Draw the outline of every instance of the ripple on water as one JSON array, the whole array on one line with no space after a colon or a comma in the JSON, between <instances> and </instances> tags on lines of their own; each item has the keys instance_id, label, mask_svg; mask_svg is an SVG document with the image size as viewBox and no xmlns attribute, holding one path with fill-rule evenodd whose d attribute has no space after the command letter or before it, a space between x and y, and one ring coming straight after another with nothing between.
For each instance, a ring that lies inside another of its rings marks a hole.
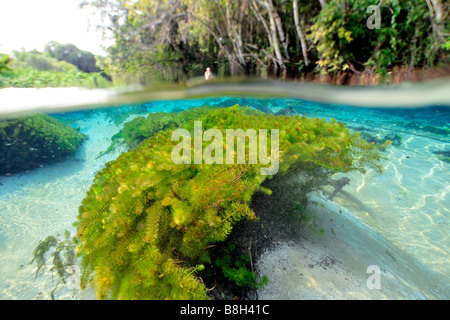
<instances>
[{"instance_id":1,"label":"ripple on water","mask_svg":"<svg viewBox=\"0 0 450 320\"><path fill-rule=\"evenodd\" d=\"M449 144L442 143L418 136L411 136L399 147L390 147L386 153L388 158L385 168L385 173L381 176L372 175L368 173L363 179L359 173L350 173L351 183L345 189L351 194L356 196L359 201L367 206L369 210L359 211L357 207L353 207L353 213L378 230L385 238L419 259L425 264L444 275L450 278L450 272L448 268L448 261L450 246L448 228L450 221L449 211L450 207L449 195L450 165L439 160L429 150L437 148L441 149L448 148ZM335 198L343 204L349 199L343 199L342 195Z\"/></svg>"}]
</instances>

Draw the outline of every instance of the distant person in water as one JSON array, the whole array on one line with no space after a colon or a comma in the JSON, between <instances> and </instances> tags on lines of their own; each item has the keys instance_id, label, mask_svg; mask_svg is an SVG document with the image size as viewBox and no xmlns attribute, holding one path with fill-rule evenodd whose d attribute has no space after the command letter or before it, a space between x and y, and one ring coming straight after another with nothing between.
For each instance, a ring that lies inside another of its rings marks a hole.
<instances>
[{"instance_id":1,"label":"distant person in water","mask_svg":"<svg viewBox=\"0 0 450 320\"><path fill-rule=\"evenodd\" d=\"M211 73L211 68L208 67L205 72L205 79L206 81L211 80L215 77L214 76L212 72Z\"/></svg>"}]
</instances>

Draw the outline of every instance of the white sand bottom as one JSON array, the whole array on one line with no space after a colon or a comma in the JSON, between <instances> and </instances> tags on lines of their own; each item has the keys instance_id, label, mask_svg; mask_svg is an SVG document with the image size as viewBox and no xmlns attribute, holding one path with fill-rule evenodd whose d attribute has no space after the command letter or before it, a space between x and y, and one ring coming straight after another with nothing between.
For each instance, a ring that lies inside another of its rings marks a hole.
<instances>
[{"instance_id":1,"label":"white sand bottom","mask_svg":"<svg viewBox=\"0 0 450 320\"><path fill-rule=\"evenodd\" d=\"M338 260L321 245L305 239L296 243L279 243L274 251L268 252L263 256L258 266L259 272L269 277L270 283L265 289L259 292L259 298L265 300L269 299L284 300L301 300L354 299L378 299L383 298L383 294L378 290L369 290L362 277L357 275L347 266Z\"/></svg>"},{"instance_id":2,"label":"white sand bottom","mask_svg":"<svg viewBox=\"0 0 450 320\"><path fill-rule=\"evenodd\" d=\"M373 229L337 203L326 199L318 194L311 194L310 199L311 203L307 211L313 218L312 222L302 228L302 238L295 241L277 243L274 248L263 253L256 264L256 269L259 275L268 275L270 284L258 292L259 299L268 300L300 300L323 299L341 300L354 299L362 300L371 299L436 299L448 297L449 284L443 280L442 276L406 253L390 244ZM368 268L375 265L380 271L380 287L369 289L367 282L372 285L374 272ZM326 234L320 234L317 230L322 227Z\"/></svg>"}]
</instances>

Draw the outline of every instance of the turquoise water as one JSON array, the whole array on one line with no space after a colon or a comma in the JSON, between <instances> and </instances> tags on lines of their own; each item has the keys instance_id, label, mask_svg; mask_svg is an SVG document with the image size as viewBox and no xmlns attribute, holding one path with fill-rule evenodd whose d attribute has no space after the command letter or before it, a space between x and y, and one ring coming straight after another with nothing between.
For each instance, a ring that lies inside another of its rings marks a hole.
<instances>
[{"instance_id":1,"label":"turquoise water","mask_svg":"<svg viewBox=\"0 0 450 320\"><path fill-rule=\"evenodd\" d=\"M151 101L128 105L104 107L92 106L83 110L49 114L77 128L89 138L73 156L61 162L46 165L26 172L0 177L0 299L49 299L56 282L49 271L40 277L34 277L35 266L29 264L34 249L38 242L49 235L62 234L66 230L75 232L73 225L78 213L78 209L96 174L109 161L113 160L126 150L123 146L101 157L100 153L109 147L112 136L120 130L124 123L138 116L144 116L152 112L173 112L206 105L225 107L236 105L249 106L267 113L297 114L329 120L333 118L344 123L351 129L360 132L373 141L390 139L395 142L383 153L387 159L382 162L385 173L380 175L370 169L364 174L357 172L341 175L350 178L350 183L330 201L324 203L331 212L345 211L347 226L329 224L317 207L317 225L325 229L326 235L314 240L329 246L336 245L336 257L344 261L353 254L347 265L364 283L366 275L359 268L372 264L379 265L389 279L381 295L365 295L366 289L361 289L361 294L352 292L344 283L339 289L339 298L436 299L450 299L450 184L449 155L445 152L450 152L450 106L430 106L419 108L372 108L320 103L295 98L249 98L222 96L213 98ZM74 291L62 286L54 293L58 299L89 299L95 297L91 291ZM289 299L302 298L293 291ZM311 196L325 199L321 192ZM271 299L281 296L266 296ZM343 247L337 246L339 240ZM327 290L326 286L318 289Z\"/></svg>"}]
</instances>

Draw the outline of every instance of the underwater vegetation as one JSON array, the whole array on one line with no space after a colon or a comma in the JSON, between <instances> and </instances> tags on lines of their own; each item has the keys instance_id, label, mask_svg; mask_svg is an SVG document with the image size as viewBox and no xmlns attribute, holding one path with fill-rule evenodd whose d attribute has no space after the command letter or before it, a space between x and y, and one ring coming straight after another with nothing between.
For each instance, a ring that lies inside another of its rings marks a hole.
<instances>
[{"instance_id":1,"label":"underwater vegetation","mask_svg":"<svg viewBox=\"0 0 450 320\"><path fill-rule=\"evenodd\" d=\"M219 268L224 276L237 285L241 287L246 286L253 288L262 288L267 284L269 280L267 276L263 276L261 280L257 280L255 273L253 272L253 268L251 264L251 258L243 253L235 257L236 248L236 244L230 242L225 245L223 251L224 251L221 257L217 258L214 262L215 266Z\"/></svg>"},{"instance_id":2,"label":"underwater vegetation","mask_svg":"<svg viewBox=\"0 0 450 320\"><path fill-rule=\"evenodd\" d=\"M142 105L134 105L117 108L111 108L105 109L106 113L111 119L111 120L114 124L119 125L123 123L126 119L132 115L141 114L145 114L149 111L147 111L147 107L148 106L140 104Z\"/></svg>"},{"instance_id":3,"label":"underwater vegetation","mask_svg":"<svg viewBox=\"0 0 450 320\"><path fill-rule=\"evenodd\" d=\"M199 119L204 115L211 111L213 107L199 107L173 113L158 112L150 114L148 117L139 117L125 123L122 130L120 131L112 137L112 142L109 148L105 151L99 154L100 157L114 150L118 145L125 144L128 148L133 149L137 147L142 141L152 136L156 133L163 130L180 127L180 125L192 120Z\"/></svg>"},{"instance_id":4,"label":"underwater vegetation","mask_svg":"<svg viewBox=\"0 0 450 320\"><path fill-rule=\"evenodd\" d=\"M80 145L88 137L68 125L44 114L36 114L38 115L27 116L10 119L0 120L0 174L21 172L38 167L43 164L60 160L75 152Z\"/></svg>"},{"instance_id":5,"label":"underwater vegetation","mask_svg":"<svg viewBox=\"0 0 450 320\"><path fill-rule=\"evenodd\" d=\"M396 146L400 146L402 142L402 137L396 134L391 136L387 135L381 138L372 135L367 132L361 132L361 137L363 137L366 141L375 145L378 149L382 151L386 151L386 149L392 145Z\"/></svg>"},{"instance_id":6,"label":"underwater vegetation","mask_svg":"<svg viewBox=\"0 0 450 320\"><path fill-rule=\"evenodd\" d=\"M205 108L192 111L198 113L193 117L180 113L172 115L152 114L146 119L134 120L138 127L130 129L130 145L133 146L142 141L135 149L124 153L115 160L107 163L104 169L96 175L94 182L80 206L76 224L78 241L77 252L81 259L82 277L82 287L93 284L99 299L208 299L208 291L200 275L206 264L211 264L211 252L214 244L224 242L237 222L258 219L251 207L252 197L256 192L272 193L262 184L273 177L260 174L263 164L217 164L185 164L175 165L171 160L171 153L176 143L171 140L173 129L178 126L194 133L194 120L202 121L204 130L215 128L223 132L227 129L279 129L280 168L276 176L287 177L300 174L322 179L338 172L347 172L353 170L364 170L369 167L381 172L381 156L378 149L361 138L358 133L352 133L341 123L314 118L269 115L246 107L235 106L227 108ZM244 271L241 281L254 281ZM244 260L233 268L237 270L247 262ZM203 151L208 146L208 142L203 141ZM249 149L247 144L246 149L247 160ZM173 116L178 122L171 122Z\"/></svg>"},{"instance_id":7,"label":"underwater vegetation","mask_svg":"<svg viewBox=\"0 0 450 320\"><path fill-rule=\"evenodd\" d=\"M423 131L434 134L446 136L448 137L450 134L450 130L448 127L442 126L423 125L421 122L417 121L413 121L405 125L405 128L412 129L422 130Z\"/></svg>"},{"instance_id":8,"label":"underwater vegetation","mask_svg":"<svg viewBox=\"0 0 450 320\"><path fill-rule=\"evenodd\" d=\"M445 162L450 163L450 151L435 151L437 152L433 152L439 159Z\"/></svg>"},{"instance_id":9,"label":"underwater vegetation","mask_svg":"<svg viewBox=\"0 0 450 320\"><path fill-rule=\"evenodd\" d=\"M136 105L129 105L110 107L112 106L99 106L92 109L89 109L78 112L72 112L52 113L51 116L59 121L75 127L76 128L77 123L80 119L85 120L91 119L99 114L103 114L110 119L108 120L117 126L119 126L127 120L131 116L139 115L148 114L148 107L144 104L140 104Z\"/></svg>"},{"instance_id":10,"label":"underwater vegetation","mask_svg":"<svg viewBox=\"0 0 450 320\"><path fill-rule=\"evenodd\" d=\"M46 266L46 255L50 254L52 258L50 271L56 272L56 284L50 295L54 301L54 293L60 284L67 284L69 277L75 272L74 268L76 265L76 257L75 244L77 240L75 237L71 238L70 233L66 230L64 233L64 237L62 240L53 236L49 236L45 239L39 242L33 253L33 257L29 264L36 263L37 269L35 275L36 278L43 273Z\"/></svg>"}]
</instances>

